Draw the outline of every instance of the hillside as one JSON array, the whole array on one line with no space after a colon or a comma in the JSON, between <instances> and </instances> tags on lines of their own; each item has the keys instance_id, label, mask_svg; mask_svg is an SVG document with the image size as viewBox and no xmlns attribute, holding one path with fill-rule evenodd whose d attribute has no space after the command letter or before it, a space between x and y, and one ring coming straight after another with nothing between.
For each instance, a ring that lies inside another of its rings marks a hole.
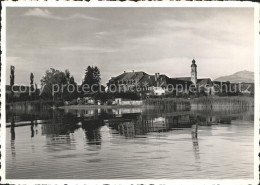
<instances>
[{"instance_id":1,"label":"hillside","mask_svg":"<svg viewBox=\"0 0 260 185\"><path fill-rule=\"evenodd\" d=\"M240 71L235 73L231 75L225 76L220 77L215 79L215 81L229 81L234 83L245 82L250 83L254 83L254 72L243 70L245 71Z\"/></svg>"}]
</instances>

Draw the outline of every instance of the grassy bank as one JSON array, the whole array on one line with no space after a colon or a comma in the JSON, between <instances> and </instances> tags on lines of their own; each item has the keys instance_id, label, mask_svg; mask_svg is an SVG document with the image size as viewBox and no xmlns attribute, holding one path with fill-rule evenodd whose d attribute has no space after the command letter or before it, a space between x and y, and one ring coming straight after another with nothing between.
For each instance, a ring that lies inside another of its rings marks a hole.
<instances>
[{"instance_id":1,"label":"grassy bank","mask_svg":"<svg viewBox=\"0 0 260 185\"><path fill-rule=\"evenodd\" d=\"M164 109L175 110L175 111L188 110L190 109L190 99L180 98L151 98L144 101L144 104L150 106L159 107Z\"/></svg>"},{"instance_id":2,"label":"grassy bank","mask_svg":"<svg viewBox=\"0 0 260 185\"><path fill-rule=\"evenodd\" d=\"M151 105L156 107L169 108L177 111L180 110L204 110L211 109L209 110L216 109L220 109L224 110L227 109L231 109L235 107L243 108L244 107L254 107L254 97L240 96L224 97L212 96L208 96L210 97L189 98L188 99L182 98L163 98L147 99L144 104Z\"/></svg>"}]
</instances>

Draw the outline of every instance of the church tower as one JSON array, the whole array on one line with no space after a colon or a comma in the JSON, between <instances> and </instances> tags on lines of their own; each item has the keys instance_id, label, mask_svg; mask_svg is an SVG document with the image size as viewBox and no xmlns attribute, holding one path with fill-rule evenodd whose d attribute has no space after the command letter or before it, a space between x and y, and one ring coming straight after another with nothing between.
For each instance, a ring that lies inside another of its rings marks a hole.
<instances>
[{"instance_id":1,"label":"church tower","mask_svg":"<svg viewBox=\"0 0 260 185\"><path fill-rule=\"evenodd\" d=\"M191 80L196 86L197 82L197 67L196 62L193 58L191 66Z\"/></svg>"}]
</instances>

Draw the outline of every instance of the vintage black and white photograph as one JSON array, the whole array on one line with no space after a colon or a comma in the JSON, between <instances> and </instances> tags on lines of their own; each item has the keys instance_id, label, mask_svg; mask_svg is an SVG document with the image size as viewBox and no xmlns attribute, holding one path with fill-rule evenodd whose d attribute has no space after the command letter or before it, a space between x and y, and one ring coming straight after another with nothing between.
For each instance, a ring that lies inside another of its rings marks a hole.
<instances>
[{"instance_id":1,"label":"vintage black and white photograph","mask_svg":"<svg viewBox=\"0 0 260 185\"><path fill-rule=\"evenodd\" d=\"M4 180L53 179L129 179L186 179L247 180L253 183L256 179L255 161L258 151L255 150L255 130L260 118L255 115L257 90L259 79L255 80L256 67L255 58L256 26L259 26L259 18L254 17L256 9L253 3L247 7L57 7L41 6L5 7L5 60L2 60L2 103L1 113L4 120L1 127L4 155Z\"/></svg>"}]
</instances>

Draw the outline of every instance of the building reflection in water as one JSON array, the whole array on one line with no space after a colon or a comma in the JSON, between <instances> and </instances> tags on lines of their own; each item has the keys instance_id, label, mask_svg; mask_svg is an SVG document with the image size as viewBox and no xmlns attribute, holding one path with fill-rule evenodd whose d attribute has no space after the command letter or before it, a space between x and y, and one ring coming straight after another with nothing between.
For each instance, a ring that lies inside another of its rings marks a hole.
<instances>
[{"instance_id":1,"label":"building reflection in water","mask_svg":"<svg viewBox=\"0 0 260 185\"><path fill-rule=\"evenodd\" d=\"M140 113L133 111L128 111L128 113L123 113L123 110L119 111L113 111L113 113L117 114L115 117L107 120L106 121L111 129L117 130L119 134L124 136L127 138L132 138L138 135L144 135L150 132L165 132L177 129L192 128L196 128L196 132L192 132L192 138L196 140L197 136L197 132L198 126L208 126L222 124L231 124L232 120L239 119L246 119L253 120L252 111L250 111L246 108L244 110L240 108L238 109L234 108L227 112L226 110L216 110L218 111L209 110L181 112L174 112L162 110L158 109L141 111ZM242 114L246 114L244 118L240 118ZM251 113L247 114L247 112L251 112Z\"/></svg>"},{"instance_id":2,"label":"building reflection in water","mask_svg":"<svg viewBox=\"0 0 260 185\"><path fill-rule=\"evenodd\" d=\"M42 119L46 121L44 124L41 124L41 134L47 137L47 150L53 151L64 148L75 148L73 134L77 129L82 128L84 132L87 146L89 150L97 150L101 149L102 139L101 129L106 122L107 126L118 134L123 136L126 138L133 138L138 136L147 137L146 134L153 132L172 132L175 130L188 128L190 129L197 128L196 132L192 133L192 139L195 158L199 159L199 148L197 135L198 126L210 126L216 124L231 124L233 120L240 119L253 120L254 117L252 111L243 109L221 110L191 110L177 112L170 109L148 109L136 108L134 109L128 108L126 109L106 109L84 110L74 110L60 111L56 110L42 113L35 113L35 112L19 115L19 121L30 121L30 137L33 138L38 133L37 124L38 126L37 119ZM15 150L15 118L14 113L9 113L6 118L11 121L11 126L10 130L11 134L11 147Z\"/></svg>"}]
</instances>

